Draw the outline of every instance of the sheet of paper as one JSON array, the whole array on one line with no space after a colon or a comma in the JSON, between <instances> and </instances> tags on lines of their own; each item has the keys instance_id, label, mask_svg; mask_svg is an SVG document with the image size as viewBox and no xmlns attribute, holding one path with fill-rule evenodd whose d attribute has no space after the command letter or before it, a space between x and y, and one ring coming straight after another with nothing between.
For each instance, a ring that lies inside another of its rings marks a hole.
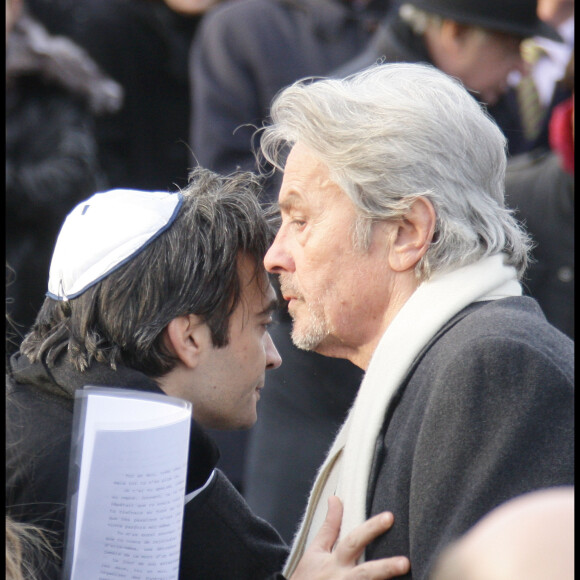
<instances>
[{"instance_id":1,"label":"sheet of paper","mask_svg":"<svg viewBox=\"0 0 580 580\"><path fill-rule=\"evenodd\" d=\"M191 406L164 404L163 400L128 398L89 395L85 402L81 460L78 491L73 497L76 507L73 556L70 571L71 580L116 580L177 579L178 573L191 415Z\"/></svg>"}]
</instances>

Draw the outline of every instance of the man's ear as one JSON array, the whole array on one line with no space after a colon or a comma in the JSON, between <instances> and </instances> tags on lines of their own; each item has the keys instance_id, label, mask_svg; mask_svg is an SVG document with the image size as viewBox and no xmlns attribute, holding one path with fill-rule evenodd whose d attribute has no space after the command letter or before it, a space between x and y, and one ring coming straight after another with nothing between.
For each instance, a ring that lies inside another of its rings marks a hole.
<instances>
[{"instance_id":1,"label":"man's ear","mask_svg":"<svg viewBox=\"0 0 580 580\"><path fill-rule=\"evenodd\" d=\"M453 20L448 19L444 19L441 24L439 36L442 48L451 55L460 54L463 49L465 39L468 37L473 29L473 27L459 23Z\"/></svg>"},{"instance_id":2,"label":"man's ear","mask_svg":"<svg viewBox=\"0 0 580 580\"><path fill-rule=\"evenodd\" d=\"M396 224L396 230L393 234L393 238L389 250L389 264L392 270L401 272L413 269L426 252L433 239L436 222L436 215L432 204L427 198L419 197L413 203L404 218Z\"/></svg>"},{"instance_id":3,"label":"man's ear","mask_svg":"<svg viewBox=\"0 0 580 580\"><path fill-rule=\"evenodd\" d=\"M176 317L170 321L166 328L166 341L169 348L180 360L183 364L189 368L194 368L199 364L200 356L211 342L211 334L208 326L196 315L191 314Z\"/></svg>"}]
</instances>

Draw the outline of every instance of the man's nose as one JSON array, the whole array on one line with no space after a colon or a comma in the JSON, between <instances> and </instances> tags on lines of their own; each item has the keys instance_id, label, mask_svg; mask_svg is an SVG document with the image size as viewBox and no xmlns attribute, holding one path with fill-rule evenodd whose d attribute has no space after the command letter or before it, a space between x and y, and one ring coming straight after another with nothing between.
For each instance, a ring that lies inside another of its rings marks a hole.
<instances>
[{"instance_id":1,"label":"man's nose","mask_svg":"<svg viewBox=\"0 0 580 580\"><path fill-rule=\"evenodd\" d=\"M294 269L294 262L292 257L286 246L286 241L280 230L273 243L267 252L264 258L264 265L267 271L273 274L279 274L283 272L292 272Z\"/></svg>"},{"instance_id":2,"label":"man's nose","mask_svg":"<svg viewBox=\"0 0 580 580\"><path fill-rule=\"evenodd\" d=\"M282 364L282 360L271 337L269 333L266 333L266 370L273 370L277 368Z\"/></svg>"}]
</instances>

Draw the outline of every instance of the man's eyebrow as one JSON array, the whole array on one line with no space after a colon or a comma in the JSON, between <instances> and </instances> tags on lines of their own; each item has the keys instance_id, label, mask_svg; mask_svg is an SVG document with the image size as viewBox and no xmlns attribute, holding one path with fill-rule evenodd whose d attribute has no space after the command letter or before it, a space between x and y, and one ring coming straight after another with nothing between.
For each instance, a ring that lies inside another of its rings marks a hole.
<instances>
[{"instance_id":1,"label":"man's eyebrow","mask_svg":"<svg viewBox=\"0 0 580 580\"><path fill-rule=\"evenodd\" d=\"M291 192L286 195L284 200L278 203L278 208L282 211L287 211L297 206L301 205L303 201L301 196L297 193Z\"/></svg>"}]
</instances>

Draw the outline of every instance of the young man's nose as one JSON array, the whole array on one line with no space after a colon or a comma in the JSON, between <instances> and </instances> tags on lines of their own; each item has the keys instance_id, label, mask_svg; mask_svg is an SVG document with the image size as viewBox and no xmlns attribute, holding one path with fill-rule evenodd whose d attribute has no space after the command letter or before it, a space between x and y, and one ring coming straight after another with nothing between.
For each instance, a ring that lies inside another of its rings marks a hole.
<instances>
[{"instance_id":1,"label":"young man's nose","mask_svg":"<svg viewBox=\"0 0 580 580\"><path fill-rule=\"evenodd\" d=\"M267 370L273 370L277 368L282 364L282 360L272 339L269 333L267 333L266 338L266 366Z\"/></svg>"}]
</instances>

